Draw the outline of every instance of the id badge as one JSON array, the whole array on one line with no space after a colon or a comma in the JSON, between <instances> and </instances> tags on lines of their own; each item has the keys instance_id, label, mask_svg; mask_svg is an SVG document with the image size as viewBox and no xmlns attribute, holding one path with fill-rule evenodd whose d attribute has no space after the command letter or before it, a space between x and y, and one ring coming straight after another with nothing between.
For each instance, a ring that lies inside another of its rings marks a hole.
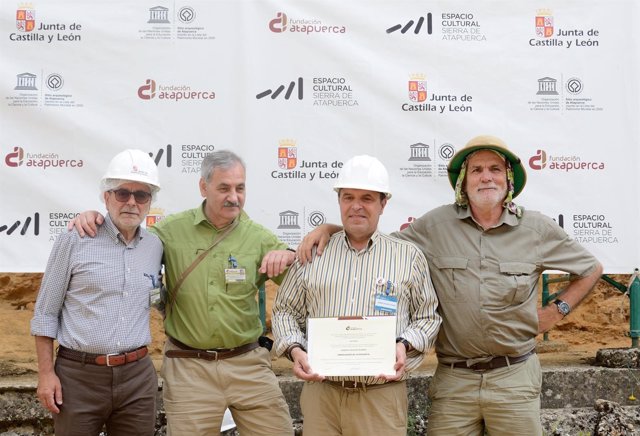
<instances>
[{"instance_id":1,"label":"id badge","mask_svg":"<svg viewBox=\"0 0 640 436\"><path fill-rule=\"evenodd\" d=\"M246 279L246 272L245 268L226 268L225 271L225 281L227 284L234 283L244 283Z\"/></svg>"},{"instance_id":2,"label":"id badge","mask_svg":"<svg viewBox=\"0 0 640 436\"><path fill-rule=\"evenodd\" d=\"M374 309L380 311L389 313L394 314L397 312L397 307L398 301L396 296L377 294L375 297Z\"/></svg>"},{"instance_id":3,"label":"id badge","mask_svg":"<svg viewBox=\"0 0 640 436\"><path fill-rule=\"evenodd\" d=\"M156 307L158 306L161 300L161 291L159 287L150 290L149 295L149 306L152 307Z\"/></svg>"}]
</instances>

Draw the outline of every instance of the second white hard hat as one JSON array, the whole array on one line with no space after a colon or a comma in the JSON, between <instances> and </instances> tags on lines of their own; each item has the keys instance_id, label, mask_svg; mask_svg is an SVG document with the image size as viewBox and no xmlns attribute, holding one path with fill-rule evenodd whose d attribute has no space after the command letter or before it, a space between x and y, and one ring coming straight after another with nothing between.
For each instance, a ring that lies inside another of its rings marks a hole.
<instances>
[{"instance_id":1,"label":"second white hard hat","mask_svg":"<svg viewBox=\"0 0 640 436\"><path fill-rule=\"evenodd\" d=\"M391 198L391 193L389 187L389 176L385 167L377 158L367 155L358 155L348 160L343 167L334 186L334 190L338 193L341 188L347 188L367 190L384 193L387 198Z\"/></svg>"},{"instance_id":2,"label":"second white hard hat","mask_svg":"<svg viewBox=\"0 0 640 436\"><path fill-rule=\"evenodd\" d=\"M105 173L102 179L102 183L109 179L115 179L129 181L133 181L148 184L155 191L160 189L158 170L157 166L151 157L146 153L140 150L132 149L128 149L119 153L111 160Z\"/></svg>"}]
</instances>

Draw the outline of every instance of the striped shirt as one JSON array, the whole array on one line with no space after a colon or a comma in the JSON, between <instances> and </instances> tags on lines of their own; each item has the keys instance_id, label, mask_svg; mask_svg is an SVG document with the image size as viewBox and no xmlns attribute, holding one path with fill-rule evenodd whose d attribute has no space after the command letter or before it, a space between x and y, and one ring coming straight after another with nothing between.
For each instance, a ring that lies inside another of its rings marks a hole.
<instances>
[{"instance_id":1,"label":"striped shirt","mask_svg":"<svg viewBox=\"0 0 640 436\"><path fill-rule=\"evenodd\" d=\"M61 234L56 240L51 252L37 299L31 324L31 335L57 338L59 345L83 352L102 354L124 352L150 343L151 339L149 326L150 292L158 284L162 253L162 245L158 237L140 228L135 237L129 244L125 243L116 227L107 215L95 238L82 238L74 231Z\"/></svg>"},{"instance_id":2,"label":"striped shirt","mask_svg":"<svg viewBox=\"0 0 640 436\"><path fill-rule=\"evenodd\" d=\"M292 343L300 343L306 348L306 320L310 317L322 317L390 315L374 308L376 295L384 294L387 282L391 281L390 295L397 297L396 336L406 338L415 349L408 353L406 367L407 372L418 367L435 340L441 320L437 312L437 298L430 279L426 257L412 244L375 231L366 249L358 251L351 247L345 234L342 230L333 235L321 256L315 256L312 262L302 265L298 261L291 267L277 294L273 309L272 321L276 344L276 355L283 355ZM328 377L334 380L351 380L371 384L384 382L374 377Z\"/></svg>"}]
</instances>

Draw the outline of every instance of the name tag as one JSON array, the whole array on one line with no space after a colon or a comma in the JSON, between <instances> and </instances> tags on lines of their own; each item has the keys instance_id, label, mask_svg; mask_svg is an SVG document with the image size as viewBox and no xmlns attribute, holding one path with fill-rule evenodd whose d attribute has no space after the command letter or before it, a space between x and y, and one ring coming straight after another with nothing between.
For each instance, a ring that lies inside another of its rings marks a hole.
<instances>
[{"instance_id":1,"label":"name tag","mask_svg":"<svg viewBox=\"0 0 640 436\"><path fill-rule=\"evenodd\" d=\"M246 280L246 273L245 268L226 268L225 271L225 281L227 284L232 283L244 283Z\"/></svg>"},{"instance_id":2,"label":"name tag","mask_svg":"<svg viewBox=\"0 0 640 436\"><path fill-rule=\"evenodd\" d=\"M397 312L397 306L398 302L396 296L377 294L375 298L374 309L376 310L394 314Z\"/></svg>"},{"instance_id":3,"label":"name tag","mask_svg":"<svg viewBox=\"0 0 640 436\"><path fill-rule=\"evenodd\" d=\"M151 288L149 295L149 306L154 307L160 303L161 299L161 291L159 287L156 288L152 289Z\"/></svg>"}]
</instances>

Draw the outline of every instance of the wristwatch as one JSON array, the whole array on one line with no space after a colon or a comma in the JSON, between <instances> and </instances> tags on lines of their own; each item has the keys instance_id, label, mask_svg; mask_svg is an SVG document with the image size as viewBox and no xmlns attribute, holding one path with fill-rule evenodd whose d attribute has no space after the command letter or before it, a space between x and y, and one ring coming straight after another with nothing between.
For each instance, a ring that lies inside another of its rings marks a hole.
<instances>
[{"instance_id":1,"label":"wristwatch","mask_svg":"<svg viewBox=\"0 0 640 436\"><path fill-rule=\"evenodd\" d=\"M558 312L562 314L563 316L564 317L570 313L571 309L570 305L566 302L562 300L558 299L554 300L554 304L556 304Z\"/></svg>"},{"instance_id":2,"label":"wristwatch","mask_svg":"<svg viewBox=\"0 0 640 436\"><path fill-rule=\"evenodd\" d=\"M409 352L412 348L411 343L410 345L409 341L401 337L397 337L399 338L396 338L396 343L401 343L404 345L406 352Z\"/></svg>"},{"instance_id":3,"label":"wristwatch","mask_svg":"<svg viewBox=\"0 0 640 436\"><path fill-rule=\"evenodd\" d=\"M299 343L293 343L287 348L284 354L289 360L293 362L294 360L291 354L292 351L296 348L300 348L301 350L306 352L306 349Z\"/></svg>"}]
</instances>

